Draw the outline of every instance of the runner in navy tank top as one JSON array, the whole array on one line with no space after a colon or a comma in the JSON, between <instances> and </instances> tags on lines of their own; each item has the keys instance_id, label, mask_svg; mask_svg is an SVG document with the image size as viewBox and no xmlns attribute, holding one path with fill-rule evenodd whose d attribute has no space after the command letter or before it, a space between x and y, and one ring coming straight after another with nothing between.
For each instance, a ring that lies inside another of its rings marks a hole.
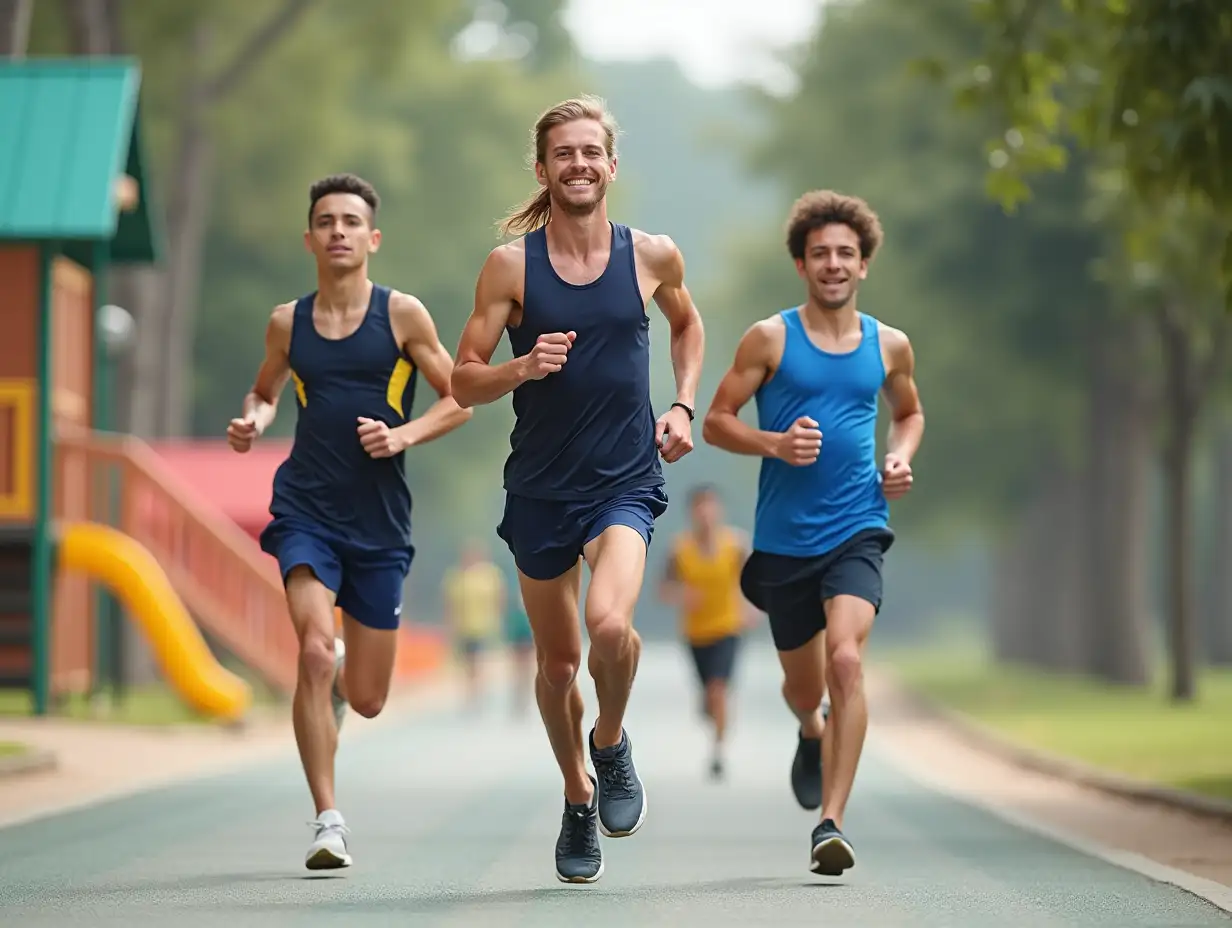
<instances>
[{"instance_id":1,"label":"runner in navy tank top","mask_svg":"<svg viewBox=\"0 0 1232 928\"><path fill-rule=\"evenodd\" d=\"M296 736L318 819L305 863L310 870L350 866L344 819L335 807L334 768L337 734L348 704L365 717L375 717L385 702L393 670L403 585L412 560L410 495L404 471L405 451L457 428L471 416L450 397L451 356L442 345L428 312L416 298L370 282L367 258L381 243L374 219L380 201L370 184L352 175L336 175L312 185L305 240L316 258L318 291L274 310L266 332L266 355L239 418L231 420L227 437L234 450L245 453L273 420L284 386L293 380L298 414L292 451L274 476L271 521L261 535L261 547L278 560L301 650L293 716ZM411 418L416 382L421 374L440 398L422 416ZM343 613L343 640L335 640L335 604Z\"/></svg>"},{"instance_id":2,"label":"runner in navy tank top","mask_svg":"<svg viewBox=\"0 0 1232 928\"><path fill-rule=\"evenodd\" d=\"M783 696L800 723L790 780L798 803L808 809L821 809L821 819L811 836L810 870L835 877L855 865L854 849L840 829L868 725L861 670L862 652L882 600L881 562L894 537L888 526L888 502L902 496L912 487L911 461L922 439L924 419L914 378L914 354L906 335L856 310L856 292L883 237L879 220L863 200L826 191L813 191L796 201L788 225L787 248L808 291L807 302L754 324L743 337L704 421L705 442L735 453L761 456L753 545L740 582L748 600L766 613L784 672ZM876 465L877 394L885 396L892 418L883 468ZM739 420L740 408L755 397L759 429ZM829 683L830 705L823 703Z\"/></svg>"},{"instance_id":3,"label":"runner in navy tank top","mask_svg":"<svg viewBox=\"0 0 1232 928\"><path fill-rule=\"evenodd\" d=\"M506 221L504 231L529 233L492 251L478 278L475 308L459 343L453 390L462 406L492 403L511 391L516 418L504 471L506 506L497 532L513 554L539 658L536 692L542 718L564 779L565 806L556 851L556 874L561 881L592 883L604 872L598 830L610 837L630 836L641 827L648 807L623 720L640 652L640 639L631 626L654 524L668 504L660 462L673 463L692 449L691 420L703 349L702 323L683 282L683 259L672 241L608 221L604 193L615 176L615 126L599 99L568 100L545 112L536 125L534 162L541 190ZM653 298L669 322L677 401L656 419L650 399L648 302ZM592 646L587 664L595 682L600 712L587 740L596 777L587 774L582 727L583 702L576 678L581 662L578 603L582 559L592 570L584 617ZM496 366L489 363L503 333L507 331L514 359Z\"/></svg>"}]
</instances>

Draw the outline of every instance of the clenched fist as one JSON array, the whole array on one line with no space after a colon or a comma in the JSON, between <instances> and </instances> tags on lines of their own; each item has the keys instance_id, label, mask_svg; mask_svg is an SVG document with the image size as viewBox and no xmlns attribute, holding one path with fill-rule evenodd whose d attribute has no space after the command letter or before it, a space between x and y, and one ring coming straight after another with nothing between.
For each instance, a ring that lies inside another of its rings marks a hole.
<instances>
[{"instance_id":1,"label":"clenched fist","mask_svg":"<svg viewBox=\"0 0 1232 928\"><path fill-rule=\"evenodd\" d=\"M227 431L228 442L232 449L240 453L244 453L251 449L253 443L260 434L252 415L244 417L231 419Z\"/></svg>"},{"instance_id":2,"label":"clenched fist","mask_svg":"<svg viewBox=\"0 0 1232 928\"><path fill-rule=\"evenodd\" d=\"M913 474L909 463L893 453L888 453L885 458L885 464L882 474L882 490L887 500L896 500L906 495L910 490L913 484Z\"/></svg>"},{"instance_id":3,"label":"clenched fist","mask_svg":"<svg viewBox=\"0 0 1232 928\"><path fill-rule=\"evenodd\" d=\"M546 333L540 336L530 353L526 355L524 361L528 379L539 380L551 373L558 372L566 362L568 351L576 337L575 331L566 333Z\"/></svg>"},{"instance_id":4,"label":"clenched fist","mask_svg":"<svg viewBox=\"0 0 1232 928\"><path fill-rule=\"evenodd\" d=\"M776 449L776 457L794 466L808 466L818 459L822 442L822 435L815 420L805 416L797 419L787 431L779 435Z\"/></svg>"},{"instance_id":5,"label":"clenched fist","mask_svg":"<svg viewBox=\"0 0 1232 928\"><path fill-rule=\"evenodd\" d=\"M359 416L357 433L363 448L372 458L386 458L394 456L405 449L405 444L399 435L390 429L385 422Z\"/></svg>"}]
</instances>

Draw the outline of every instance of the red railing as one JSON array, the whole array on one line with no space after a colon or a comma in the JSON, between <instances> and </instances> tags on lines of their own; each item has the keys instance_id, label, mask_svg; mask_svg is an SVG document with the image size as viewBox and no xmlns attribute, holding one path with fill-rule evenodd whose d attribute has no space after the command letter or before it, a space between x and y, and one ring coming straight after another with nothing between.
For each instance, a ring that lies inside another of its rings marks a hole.
<instances>
[{"instance_id":1,"label":"red railing","mask_svg":"<svg viewBox=\"0 0 1232 928\"><path fill-rule=\"evenodd\" d=\"M194 491L183 483L149 446L135 437L61 427L56 437L60 487L85 481L95 514L101 511L98 503L109 483L116 488L116 518L103 519L141 543L157 559L186 605L209 634L276 689L288 693L294 690L298 649L276 563L235 523L198 500Z\"/></svg>"}]
</instances>

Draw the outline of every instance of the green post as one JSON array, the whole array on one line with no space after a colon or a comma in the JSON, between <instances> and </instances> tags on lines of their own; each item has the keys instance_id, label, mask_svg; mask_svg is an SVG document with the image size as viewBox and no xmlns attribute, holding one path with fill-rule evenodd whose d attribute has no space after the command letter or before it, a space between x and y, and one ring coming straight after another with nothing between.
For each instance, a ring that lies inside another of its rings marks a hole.
<instances>
[{"instance_id":1,"label":"green post","mask_svg":"<svg viewBox=\"0 0 1232 928\"><path fill-rule=\"evenodd\" d=\"M52 339L53 262L58 250L58 243L45 242L40 249L40 286L38 332L38 399L36 423L38 464L35 529L31 563L33 694L35 715L44 715L48 712L50 689L50 662L53 534L52 529L52 481L53 477L51 396L53 387Z\"/></svg>"},{"instance_id":2,"label":"green post","mask_svg":"<svg viewBox=\"0 0 1232 928\"><path fill-rule=\"evenodd\" d=\"M111 430L112 362L110 352L101 331L100 310L107 303L108 271L110 264L110 242L100 241L95 243L91 257L91 272L93 280L92 332L94 352L92 428L99 431ZM121 683L117 671L116 652L120 645L118 638L118 618L115 601L104 586L99 585L96 590L93 691L97 693L106 687L111 688L112 700L116 699ZM101 494L97 517L107 525L114 525L116 505L115 475L106 467L101 475L93 481L92 489Z\"/></svg>"}]
</instances>

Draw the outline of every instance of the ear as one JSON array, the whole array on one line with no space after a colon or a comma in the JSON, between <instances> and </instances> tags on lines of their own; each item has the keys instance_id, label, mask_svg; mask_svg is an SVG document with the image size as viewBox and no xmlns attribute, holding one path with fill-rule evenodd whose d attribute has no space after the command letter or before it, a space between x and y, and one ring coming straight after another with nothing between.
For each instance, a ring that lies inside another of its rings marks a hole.
<instances>
[{"instance_id":1,"label":"ear","mask_svg":"<svg viewBox=\"0 0 1232 928\"><path fill-rule=\"evenodd\" d=\"M609 181L614 181L617 173L617 158L614 157L610 162L609 169Z\"/></svg>"},{"instance_id":2,"label":"ear","mask_svg":"<svg viewBox=\"0 0 1232 928\"><path fill-rule=\"evenodd\" d=\"M868 264L868 259L862 259L861 262L859 274L859 279L863 280L867 278Z\"/></svg>"},{"instance_id":3,"label":"ear","mask_svg":"<svg viewBox=\"0 0 1232 928\"><path fill-rule=\"evenodd\" d=\"M310 230L305 230L303 237L304 246L306 251L312 254L312 238Z\"/></svg>"},{"instance_id":4,"label":"ear","mask_svg":"<svg viewBox=\"0 0 1232 928\"><path fill-rule=\"evenodd\" d=\"M802 259L793 259L797 270L798 276L802 279L807 279L805 261Z\"/></svg>"},{"instance_id":5,"label":"ear","mask_svg":"<svg viewBox=\"0 0 1232 928\"><path fill-rule=\"evenodd\" d=\"M380 246L382 237L380 229L374 229L372 232L370 237L368 250L370 254L378 251Z\"/></svg>"},{"instance_id":6,"label":"ear","mask_svg":"<svg viewBox=\"0 0 1232 928\"><path fill-rule=\"evenodd\" d=\"M540 186L546 186L548 180L546 168L542 163L536 161L535 168L536 180Z\"/></svg>"}]
</instances>

